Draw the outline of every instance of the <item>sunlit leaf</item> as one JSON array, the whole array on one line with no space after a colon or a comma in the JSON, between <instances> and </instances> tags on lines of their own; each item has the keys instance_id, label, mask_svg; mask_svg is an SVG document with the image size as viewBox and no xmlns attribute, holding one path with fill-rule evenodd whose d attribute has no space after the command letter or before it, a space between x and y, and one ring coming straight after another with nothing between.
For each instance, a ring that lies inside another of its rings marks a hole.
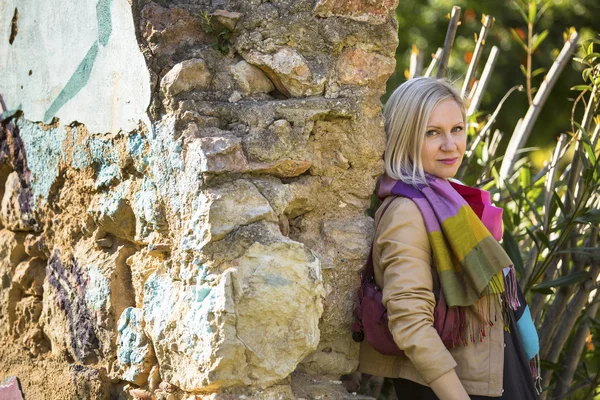
<instances>
[{"instance_id":1,"label":"sunlit leaf","mask_svg":"<svg viewBox=\"0 0 600 400\"><path fill-rule=\"evenodd\" d=\"M536 19L537 9L537 5L535 0L529 2L528 18L528 22L532 23L533 24L534 23Z\"/></svg>"},{"instance_id":2,"label":"sunlit leaf","mask_svg":"<svg viewBox=\"0 0 600 400\"><path fill-rule=\"evenodd\" d=\"M536 77L536 76L546 72L547 71L546 68L538 68L532 72L532 77Z\"/></svg>"},{"instance_id":3,"label":"sunlit leaf","mask_svg":"<svg viewBox=\"0 0 600 400\"><path fill-rule=\"evenodd\" d=\"M533 39L532 49L531 51L533 54L538 47L546 38L548 35L548 30L544 30L544 31L539 34L540 35L536 34L532 39Z\"/></svg>"},{"instance_id":4,"label":"sunlit leaf","mask_svg":"<svg viewBox=\"0 0 600 400\"><path fill-rule=\"evenodd\" d=\"M592 89L593 88L589 85L577 85L572 87L571 86L570 90L580 91L587 90L591 91Z\"/></svg>"},{"instance_id":5,"label":"sunlit leaf","mask_svg":"<svg viewBox=\"0 0 600 400\"><path fill-rule=\"evenodd\" d=\"M536 290L552 288L561 287L577 284L582 282L589 278L589 271L580 271L582 272L573 273L563 277L561 277L551 281L541 283L533 287L532 290Z\"/></svg>"},{"instance_id":6,"label":"sunlit leaf","mask_svg":"<svg viewBox=\"0 0 600 400\"><path fill-rule=\"evenodd\" d=\"M590 209L585 213L574 220L575 222L587 224L588 223L596 224L600 223L600 209Z\"/></svg>"},{"instance_id":7,"label":"sunlit leaf","mask_svg":"<svg viewBox=\"0 0 600 400\"><path fill-rule=\"evenodd\" d=\"M503 234L503 238L502 243L505 250L508 255L513 262L516 270L519 275L523 276L524 272L523 261L520 251L519 246L517 242L511 233L506 229Z\"/></svg>"},{"instance_id":8,"label":"sunlit leaf","mask_svg":"<svg viewBox=\"0 0 600 400\"><path fill-rule=\"evenodd\" d=\"M519 43L524 50L527 51L527 46L521 38L520 36L514 28L510 28L511 34L512 34L514 39Z\"/></svg>"}]
</instances>

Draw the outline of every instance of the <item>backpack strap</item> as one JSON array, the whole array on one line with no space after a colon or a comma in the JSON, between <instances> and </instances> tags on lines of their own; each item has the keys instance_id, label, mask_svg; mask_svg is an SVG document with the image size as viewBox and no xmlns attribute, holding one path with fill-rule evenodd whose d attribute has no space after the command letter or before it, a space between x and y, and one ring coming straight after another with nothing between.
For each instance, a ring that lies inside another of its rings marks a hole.
<instances>
[{"instance_id":1,"label":"backpack strap","mask_svg":"<svg viewBox=\"0 0 600 400\"><path fill-rule=\"evenodd\" d=\"M374 272L373 257L372 259L373 253L374 241L373 241L366 264L361 274L361 281L374 282ZM382 204L383 208L378 220L377 223L378 224L386 211L391 204L398 196L393 196L394 198L384 205Z\"/></svg>"}]
</instances>

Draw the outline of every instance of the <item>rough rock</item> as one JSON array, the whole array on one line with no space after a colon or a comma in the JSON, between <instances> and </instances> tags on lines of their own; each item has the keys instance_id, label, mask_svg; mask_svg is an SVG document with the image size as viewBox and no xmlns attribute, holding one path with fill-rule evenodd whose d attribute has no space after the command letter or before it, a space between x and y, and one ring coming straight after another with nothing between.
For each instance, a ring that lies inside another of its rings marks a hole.
<instances>
[{"instance_id":1,"label":"rough rock","mask_svg":"<svg viewBox=\"0 0 600 400\"><path fill-rule=\"evenodd\" d=\"M110 233L116 236L130 241L134 240L136 229L136 219L129 200L126 196L127 185L122 185L114 191L97 195L90 205L88 211L94 219L95 223L105 231Z\"/></svg>"},{"instance_id":2,"label":"rough rock","mask_svg":"<svg viewBox=\"0 0 600 400\"><path fill-rule=\"evenodd\" d=\"M210 84L212 75L207 66L205 61L201 59L195 58L178 63L161 79L161 90L168 96L174 96L182 92L186 92L192 90L200 90L208 88Z\"/></svg>"},{"instance_id":3,"label":"rough rock","mask_svg":"<svg viewBox=\"0 0 600 400\"><path fill-rule=\"evenodd\" d=\"M242 148L241 139L234 136L221 136L217 137L204 137L191 141L188 146L190 152L194 153L194 158L188 158L187 162L197 162L196 156L200 158L200 171L207 173L242 172L248 168L247 161Z\"/></svg>"},{"instance_id":4,"label":"rough rock","mask_svg":"<svg viewBox=\"0 0 600 400\"><path fill-rule=\"evenodd\" d=\"M13 282L18 286L21 291L28 295L42 296L43 292L43 285L45 277L45 270L46 262L38 258L34 258L20 263L16 268L13 278Z\"/></svg>"},{"instance_id":5,"label":"rough rock","mask_svg":"<svg viewBox=\"0 0 600 400\"><path fill-rule=\"evenodd\" d=\"M396 64L395 58L369 52L359 48L348 48L343 51L337 65L339 80L341 84L356 85L365 85L370 84L375 86L379 86L386 81L390 74L394 72ZM377 68L373 68L376 64Z\"/></svg>"},{"instance_id":6,"label":"rough rock","mask_svg":"<svg viewBox=\"0 0 600 400\"><path fill-rule=\"evenodd\" d=\"M118 318L125 308L136 306L131 281L131 273L125 261L136 250L131 246L115 244L111 250L95 249L91 238L77 242L73 249L73 255L65 260L56 249L47 263L46 278L44 285L44 308L41 321L45 333L51 342L54 354L67 350L77 360L88 362L101 357L111 357L115 355L114 340Z\"/></svg>"},{"instance_id":7,"label":"rough rock","mask_svg":"<svg viewBox=\"0 0 600 400\"><path fill-rule=\"evenodd\" d=\"M28 201L24 199L23 188L17 172L13 172L8 175L5 185L4 194L1 203L0 216L2 225L6 228L13 231L30 231L34 229L35 222L30 210L28 210Z\"/></svg>"},{"instance_id":8,"label":"rough rock","mask_svg":"<svg viewBox=\"0 0 600 400\"><path fill-rule=\"evenodd\" d=\"M219 240L238 227L262 220L277 221L270 204L248 180L238 180L229 184L209 189L203 196L199 196L194 207L194 214L190 221L188 234L183 237L181 245L184 248L200 248L209 242Z\"/></svg>"},{"instance_id":9,"label":"rough rock","mask_svg":"<svg viewBox=\"0 0 600 400\"><path fill-rule=\"evenodd\" d=\"M147 41L154 54L161 56L169 56L176 52L178 48L190 46L203 41L207 36L203 29L199 18L195 16L189 11L183 8L179 7L164 8L156 3L148 3L144 7L141 13L140 30Z\"/></svg>"},{"instance_id":10,"label":"rough rock","mask_svg":"<svg viewBox=\"0 0 600 400\"><path fill-rule=\"evenodd\" d=\"M275 89L274 85L264 73L265 72L243 60L229 68L233 76L233 77L242 93L246 96L250 96L257 93L269 93Z\"/></svg>"},{"instance_id":11,"label":"rough rock","mask_svg":"<svg viewBox=\"0 0 600 400\"><path fill-rule=\"evenodd\" d=\"M252 50L243 56L247 62L258 67L264 71L279 91L289 97L297 97L312 96L322 94L325 82L325 77L313 74L305 58L293 48L282 48L273 54L267 54Z\"/></svg>"},{"instance_id":12,"label":"rough rock","mask_svg":"<svg viewBox=\"0 0 600 400\"><path fill-rule=\"evenodd\" d=\"M165 257L151 255L151 249L146 248L135 253L126 259L126 263L129 267L131 272L131 279L135 301L135 307L141 308L143 303L144 284L153 272L157 270L164 263L163 258Z\"/></svg>"},{"instance_id":13,"label":"rough rock","mask_svg":"<svg viewBox=\"0 0 600 400\"><path fill-rule=\"evenodd\" d=\"M373 24L382 24L387 21L391 13L397 6L399 0L385 0L381 1L365 0L349 0L342 2L331 0L318 0L313 12L320 17L325 17L336 16L353 19L359 21L364 21Z\"/></svg>"},{"instance_id":14,"label":"rough rock","mask_svg":"<svg viewBox=\"0 0 600 400\"><path fill-rule=\"evenodd\" d=\"M244 384L265 387L282 379L292 372L303 358L316 348L319 340L318 320L321 314L321 276L318 260L300 243L276 235L269 238L267 244L253 243L242 256L231 261L229 269L219 278L209 273L205 264L191 270L197 273L187 283L171 278L166 272L156 271L146 283L143 308L146 332L153 342L161 370L161 376L170 383L187 391Z\"/></svg>"},{"instance_id":15,"label":"rough rock","mask_svg":"<svg viewBox=\"0 0 600 400\"><path fill-rule=\"evenodd\" d=\"M251 383L246 374L246 365L244 361L244 347L235 337L235 310L231 297L231 279L230 274L223 275L220 279L212 280L204 267L196 271L193 284L185 284L179 280L175 280L164 270L155 271L146 282L144 288L143 317L147 336L151 339L159 365L161 366L160 373L164 383L172 384L186 391L203 390Z\"/></svg>"},{"instance_id":16,"label":"rough rock","mask_svg":"<svg viewBox=\"0 0 600 400\"><path fill-rule=\"evenodd\" d=\"M232 32L234 30L237 23L242 16L241 13L226 11L228 10L217 10L210 15L215 18L225 27Z\"/></svg>"},{"instance_id":17,"label":"rough rock","mask_svg":"<svg viewBox=\"0 0 600 400\"><path fill-rule=\"evenodd\" d=\"M113 377L121 379L142 386L147 380L154 361L154 356L152 348L146 335L143 330L142 319L142 309L130 307L124 310L119 318L117 328L118 332L117 341L117 361L113 367Z\"/></svg>"}]
</instances>

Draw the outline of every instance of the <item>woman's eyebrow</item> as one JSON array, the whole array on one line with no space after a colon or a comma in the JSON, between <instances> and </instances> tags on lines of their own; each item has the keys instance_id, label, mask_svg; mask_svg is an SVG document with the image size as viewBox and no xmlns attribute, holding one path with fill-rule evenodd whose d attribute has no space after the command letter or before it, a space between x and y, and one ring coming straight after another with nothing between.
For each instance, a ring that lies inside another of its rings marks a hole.
<instances>
[{"instance_id":1,"label":"woman's eyebrow","mask_svg":"<svg viewBox=\"0 0 600 400\"><path fill-rule=\"evenodd\" d=\"M436 125L428 125L427 128L432 128L441 129L441 127ZM460 121L455 123L454 122L453 126L461 125L465 123L462 121Z\"/></svg>"}]
</instances>

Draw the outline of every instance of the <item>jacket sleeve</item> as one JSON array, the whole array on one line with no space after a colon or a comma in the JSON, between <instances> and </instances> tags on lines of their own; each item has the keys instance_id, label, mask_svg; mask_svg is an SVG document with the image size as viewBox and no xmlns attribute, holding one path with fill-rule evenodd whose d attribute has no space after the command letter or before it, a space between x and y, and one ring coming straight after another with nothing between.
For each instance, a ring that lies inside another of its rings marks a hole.
<instances>
[{"instance_id":1,"label":"jacket sleeve","mask_svg":"<svg viewBox=\"0 0 600 400\"><path fill-rule=\"evenodd\" d=\"M435 298L433 292L433 278L431 268L431 250L424 222L419 209L411 199L397 198L386 210L377 227L374 250L379 257L379 264L383 274L383 303L388 310L389 326L396 343L405 353L424 380L428 384L457 366L456 362L441 340L433 325L433 315L435 304Z\"/></svg>"}]
</instances>

